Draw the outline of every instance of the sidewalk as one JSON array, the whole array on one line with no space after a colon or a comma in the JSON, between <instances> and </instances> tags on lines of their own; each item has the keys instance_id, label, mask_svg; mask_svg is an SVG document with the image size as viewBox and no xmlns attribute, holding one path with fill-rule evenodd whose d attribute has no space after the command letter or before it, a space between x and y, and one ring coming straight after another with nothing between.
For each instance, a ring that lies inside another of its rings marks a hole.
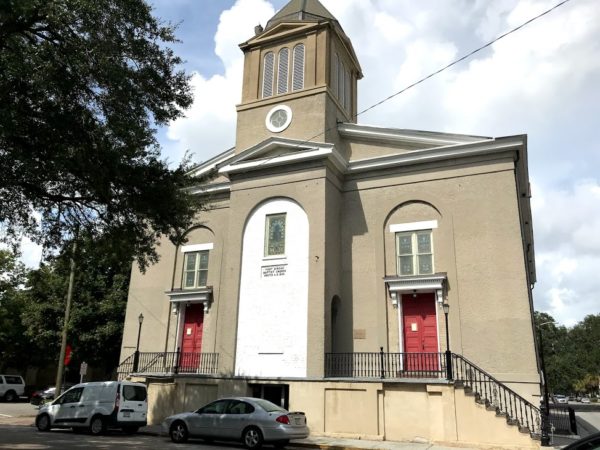
<instances>
[{"instance_id":1,"label":"sidewalk","mask_svg":"<svg viewBox=\"0 0 600 450\"><path fill-rule=\"evenodd\" d=\"M309 448L327 450L428 450L457 450L457 448L464 450L480 450L473 447L453 447L434 444L426 441L412 442L382 441L374 441L354 439L347 439L324 437L310 437L306 439L292 441L286 448L291 449ZM141 428L138 433L152 435L160 435L162 428L158 425L154 425Z\"/></svg>"}]
</instances>

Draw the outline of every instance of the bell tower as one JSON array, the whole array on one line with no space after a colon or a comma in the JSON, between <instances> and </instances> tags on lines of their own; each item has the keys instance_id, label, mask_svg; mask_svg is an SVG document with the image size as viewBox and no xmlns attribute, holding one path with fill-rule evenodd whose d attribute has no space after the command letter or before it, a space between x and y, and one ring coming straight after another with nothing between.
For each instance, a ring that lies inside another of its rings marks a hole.
<instances>
[{"instance_id":1,"label":"bell tower","mask_svg":"<svg viewBox=\"0 0 600 450\"><path fill-rule=\"evenodd\" d=\"M255 36L239 45L245 55L243 82L241 103L237 107L236 154L271 137L276 136L292 139L336 143L338 140L336 122L355 122L357 89L357 80L362 78L362 72L351 43L336 19L318 0L292 0L268 21L264 29L257 25Z\"/></svg>"}]
</instances>

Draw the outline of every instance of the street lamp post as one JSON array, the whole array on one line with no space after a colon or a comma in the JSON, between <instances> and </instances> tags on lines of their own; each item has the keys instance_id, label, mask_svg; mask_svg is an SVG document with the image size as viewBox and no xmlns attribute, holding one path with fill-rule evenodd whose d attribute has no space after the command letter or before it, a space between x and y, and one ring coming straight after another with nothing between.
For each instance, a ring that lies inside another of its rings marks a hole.
<instances>
[{"instance_id":1,"label":"street lamp post","mask_svg":"<svg viewBox=\"0 0 600 450\"><path fill-rule=\"evenodd\" d=\"M550 435L549 430L550 426L549 415L549 399L547 382L547 378L544 355L542 326L554 322L545 322L537 326L538 331L539 345L541 369L542 373L543 389L544 388L542 405L540 409L541 415L541 446L550 446Z\"/></svg>"},{"instance_id":2,"label":"street lamp post","mask_svg":"<svg viewBox=\"0 0 600 450\"><path fill-rule=\"evenodd\" d=\"M134 353L133 369L133 373L137 372L138 368L139 360L139 348L141 332L142 322L143 324L144 317L142 313L138 316L138 319L139 324L137 340L135 355Z\"/></svg>"},{"instance_id":3,"label":"street lamp post","mask_svg":"<svg viewBox=\"0 0 600 450\"><path fill-rule=\"evenodd\" d=\"M448 320L449 308L449 304L445 302L442 305L445 317L446 341L446 350L445 354L446 360L446 366L447 380L451 381L453 380L452 359L452 355L450 350L449 339L449 324Z\"/></svg>"}]
</instances>

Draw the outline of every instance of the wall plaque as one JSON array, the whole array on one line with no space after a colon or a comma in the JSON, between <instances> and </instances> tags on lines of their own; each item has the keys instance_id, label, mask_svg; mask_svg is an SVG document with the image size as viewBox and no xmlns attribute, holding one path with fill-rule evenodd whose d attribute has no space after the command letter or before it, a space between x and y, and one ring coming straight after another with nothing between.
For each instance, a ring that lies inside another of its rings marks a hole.
<instances>
[{"instance_id":1,"label":"wall plaque","mask_svg":"<svg viewBox=\"0 0 600 450\"><path fill-rule=\"evenodd\" d=\"M274 265L270 266L263 266L262 268L262 272L261 274L262 278L266 278L284 276L286 275L287 265Z\"/></svg>"}]
</instances>

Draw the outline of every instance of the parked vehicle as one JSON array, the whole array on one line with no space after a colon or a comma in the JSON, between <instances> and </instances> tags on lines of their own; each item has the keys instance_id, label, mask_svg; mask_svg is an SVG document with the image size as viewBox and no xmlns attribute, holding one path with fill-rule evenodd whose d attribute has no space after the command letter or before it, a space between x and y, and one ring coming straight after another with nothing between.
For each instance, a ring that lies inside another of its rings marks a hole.
<instances>
[{"instance_id":1,"label":"parked vehicle","mask_svg":"<svg viewBox=\"0 0 600 450\"><path fill-rule=\"evenodd\" d=\"M128 433L135 433L142 426L147 426L147 386L141 383L109 381L106 382L91 382L79 384L66 391L51 403L41 407L35 421L37 428L41 431L47 431L54 428L88 429L93 436L104 433L107 428L119 428Z\"/></svg>"},{"instance_id":2,"label":"parked vehicle","mask_svg":"<svg viewBox=\"0 0 600 450\"><path fill-rule=\"evenodd\" d=\"M56 387L52 385L51 387L33 392L30 398L30 403L34 405L39 405L51 401L55 398L55 393ZM61 394L75 385L72 383L65 383L61 388Z\"/></svg>"},{"instance_id":3,"label":"parked vehicle","mask_svg":"<svg viewBox=\"0 0 600 450\"><path fill-rule=\"evenodd\" d=\"M168 433L172 441L178 443L186 442L189 437L200 437L207 441L216 440L223 440L240 441L249 449L258 449L266 442L274 444L276 448L282 448L289 443L289 439L301 439L309 436L309 430L306 423L306 415L302 412L290 412L264 399L247 397L221 398L193 412L187 412L167 417L162 424L163 433Z\"/></svg>"},{"instance_id":4,"label":"parked vehicle","mask_svg":"<svg viewBox=\"0 0 600 450\"><path fill-rule=\"evenodd\" d=\"M563 448L563 450L594 450L600 449L600 433L594 433L576 441Z\"/></svg>"},{"instance_id":5,"label":"parked vehicle","mask_svg":"<svg viewBox=\"0 0 600 450\"><path fill-rule=\"evenodd\" d=\"M590 398L588 397L582 397L580 401L582 402L580 403L584 403L589 404L590 402Z\"/></svg>"},{"instance_id":6,"label":"parked vehicle","mask_svg":"<svg viewBox=\"0 0 600 450\"><path fill-rule=\"evenodd\" d=\"M555 404L566 404L568 403L568 399L566 396L558 394L555 394L553 398Z\"/></svg>"},{"instance_id":7,"label":"parked vehicle","mask_svg":"<svg viewBox=\"0 0 600 450\"><path fill-rule=\"evenodd\" d=\"M18 375L0 375L0 398L7 402L13 402L17 400L20 396L24 395L25 387L25 383L22 377Z\"/></svg>"}]
</instances>

